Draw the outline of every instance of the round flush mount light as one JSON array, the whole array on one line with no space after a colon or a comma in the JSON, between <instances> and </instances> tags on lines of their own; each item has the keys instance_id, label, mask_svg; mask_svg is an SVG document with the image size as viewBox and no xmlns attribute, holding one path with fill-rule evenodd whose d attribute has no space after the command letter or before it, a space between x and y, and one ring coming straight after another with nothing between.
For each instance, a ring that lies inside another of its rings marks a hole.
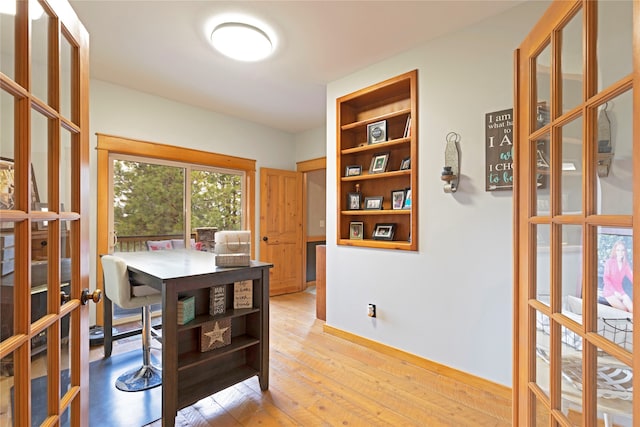
<instances>
[{"instance_id":1,"label":"round flush mount light","mask_svg":"<svg viewBox=\"0 0 640 427\"><path fill-rule=\"evenodd\" d=\"M226 56L241 61L258 61L267 57L273 52L273 44L269 36L264 31L257 27L245 23L237 22L226 22L218 25L214 28L211 34L211 41L214 47L220 52Z\"/></svg>"}]
</instances>

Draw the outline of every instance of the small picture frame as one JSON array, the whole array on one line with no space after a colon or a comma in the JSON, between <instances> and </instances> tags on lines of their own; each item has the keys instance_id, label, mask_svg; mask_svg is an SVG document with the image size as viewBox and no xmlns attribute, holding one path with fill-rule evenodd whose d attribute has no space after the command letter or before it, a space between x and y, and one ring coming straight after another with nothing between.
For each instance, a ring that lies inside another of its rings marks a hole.
<instances>
[{"instance_id":1,"label":"small picture frame","mask_svg":"<svg viewBox=\"0 0 640 427\"><path fill-rule=\"evenodd\" d=\"M374 197L367 197L365 198L364 209L367 210L381 210L383 206L383 197L381 196L376 196Z\"/></svg>"},{"instance_id":2,"label":"small picture frame","mask_svg":"<svg viewBox=\"0 0 640 427\"><path fill-rule=\"evenodd\" d=\"M349 237L349 239L354 240L362 240L363 238L364 230L364 226L363 222L350 222Z\"/></svg>"},{"instance_id":3,"label":"small picture frame","mask_svg":"<svg viewBox=\"0 0 640 427\"><path fill-rule=\"evenodd\" d=\"M404 202L403 209L411 209L412 205L412 195L411 188L407 188L405 192L405 197Z\"/></svg>"},{"instance_id":4,"label":"small picture frame","mask_svg":"<svg viewBox=\"0 0 640 427\"><path fill-rule=\"evenodd\" d=\"M352 176L358 176L362 174L362 166L360 165L348 165L350 166L346 166L345 172L345 176L347 177Z\"/></svg>"},{"instance_id":5,"label":"small picture frame","mask_svg":"<svg viewBox=\"0 0 640 427\"><path fill-rule=\"evenodd\" d=\"M386 120L382 120L367 125L367 137L368 135L367 141L369 145L387 141L386 124Z\"/></svg>"},{"instance_id":6,"label":"small picture frame","mask_svg":"<svg viewBox=\"0 0 640 427\"><path fill-rule=\"evenodd\" d=\"M349 192L347 195L347 210L360 210L362 201L361 198L361 193L357 192Z\"/></svg>"},{"instance_id":7,"label":"small picture frame","mask_svg":"<svg viewBox=\"0 0 640 427\"><path fill-rule=\"evenodd\" d=\"M393 240L395 232L396 227L396 223L376 223L372 236L374 240Z\"/></svg>"},{"instance_id":8,"label":"small picture frame","mask_svg":"<svg viewBox=\"0 0 640 427\"><path fill-rule=\"evenodd\" d=\"M411 158L409 157L405 157L401 162L399 170L409 170L411 167Z\"/></svg>"},{"instance_id":9,"label":"small picture frame","mask_svg":"<svg viewBox=\"0 0 640 427\"><path fill-rule=\"evenodd\" d=\"M404 204L406 191L404 189L400 189L398 190L393 190L391 193L391 201L392 209L395 210L399 210L404 208Z\"/></svg>"},{"instance_id":10,"label":"small picture frame","mask_svg":"<svg viewBox=\"0 0 640 427\"><path fill-rule=\"evenodd\" d=\"M370 174L381 173L386 172L389 156L389 152L383 153L373 155L370 166L369 171Z\"/></svg>"}]
</instances>

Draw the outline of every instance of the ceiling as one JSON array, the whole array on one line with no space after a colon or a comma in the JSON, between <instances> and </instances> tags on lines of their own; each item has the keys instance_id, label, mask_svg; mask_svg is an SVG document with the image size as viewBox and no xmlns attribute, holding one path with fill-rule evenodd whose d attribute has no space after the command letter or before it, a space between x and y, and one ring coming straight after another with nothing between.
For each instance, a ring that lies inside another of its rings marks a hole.
<instances>
[{"instance_id":1,"label":"ceiling","mask_svg":"<svg viewBox=\"0 0 640 427\"><path fill-rule=\"evenodd\" d=\"M524 0L500 1L462 0L432 1L214 1L70 0L71 4L90 34L90 77L169 99L248 120L291 133L296 133L322 126L325 122L326 101L325 92L326 84L370 65L511 8ZM212 19L219 14L242 13L266 22L278 36L276 55L262 62L250 63L235 62L217 53L208 42Z\"/></svg>"}]
</instances>

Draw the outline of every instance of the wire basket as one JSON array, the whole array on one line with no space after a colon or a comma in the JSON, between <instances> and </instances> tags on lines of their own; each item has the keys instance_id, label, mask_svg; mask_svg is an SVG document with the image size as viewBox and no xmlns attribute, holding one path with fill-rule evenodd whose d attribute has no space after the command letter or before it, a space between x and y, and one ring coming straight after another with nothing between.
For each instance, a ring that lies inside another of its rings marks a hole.
<instances>
[{"instance_id":1,"label":"wire basket","mask_svg":"<svg viewBox=\"0 0 640 427\"><path fill-rule=\"evenodd\" d=\"M598 334L629 351L632 351L632 344L633 322L632 318L600 318Z\"/></svg>"}]
</instances>

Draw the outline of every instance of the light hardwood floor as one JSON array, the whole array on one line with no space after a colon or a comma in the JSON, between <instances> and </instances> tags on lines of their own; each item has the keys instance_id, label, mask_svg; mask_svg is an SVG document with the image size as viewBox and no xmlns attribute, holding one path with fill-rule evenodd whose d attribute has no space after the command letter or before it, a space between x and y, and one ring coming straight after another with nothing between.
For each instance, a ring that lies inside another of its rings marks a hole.
<instances>
[{"instance_id":1,"label":"light hardwood floor","mask_svg":"<svg viewBox=\"0 0 640 427\"><path fill-rule=\"evenodd\" d=\"M270 386L268 391L262 392L255 377L216 394L180 411L176 419L176 425L181 427L265 426L494 426L511 426L510 399L490 393L404 361L323 332L323 322L315 319L315 296L307 292L271 297L270 323ZM160 427L162 422L156 421L148 426Z\"/></svg>"}]
</instances>

